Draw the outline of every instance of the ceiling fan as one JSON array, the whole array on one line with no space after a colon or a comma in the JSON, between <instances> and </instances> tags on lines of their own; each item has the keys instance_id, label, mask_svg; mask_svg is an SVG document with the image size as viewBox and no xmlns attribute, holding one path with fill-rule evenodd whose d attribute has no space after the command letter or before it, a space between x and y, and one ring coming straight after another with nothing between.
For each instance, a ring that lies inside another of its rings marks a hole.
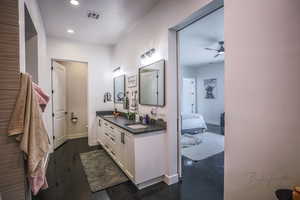
<instances>
[{"instance_id":1,"label":"ceiling fan","mask_svg":"<svg viewBox=\"0 0 300 200\"><path fill-rule=\"evenodd\" d=\"M225 53L224 42L225 41L219 41L218 43L220 47L219 49L206 48L204 49L209 50L215 51L218 53L213 57L215 58Z\"/></svg>"}]
</instances>

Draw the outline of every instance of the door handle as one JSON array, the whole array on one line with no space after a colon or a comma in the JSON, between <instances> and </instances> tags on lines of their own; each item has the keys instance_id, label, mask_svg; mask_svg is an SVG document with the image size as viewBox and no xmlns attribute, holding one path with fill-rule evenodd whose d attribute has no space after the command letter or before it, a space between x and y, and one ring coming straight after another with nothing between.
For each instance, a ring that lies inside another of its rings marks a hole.
<instances>
[{"instance_id":1,"label":"door handle","mask_svg":"<svg viewBox=\"0 0 300 200\"><path fill-rule=\"evenodd\" d=\"M115 139L112 137L109 138L114 142L115 142Z\"/></svg>"}]
</instances>

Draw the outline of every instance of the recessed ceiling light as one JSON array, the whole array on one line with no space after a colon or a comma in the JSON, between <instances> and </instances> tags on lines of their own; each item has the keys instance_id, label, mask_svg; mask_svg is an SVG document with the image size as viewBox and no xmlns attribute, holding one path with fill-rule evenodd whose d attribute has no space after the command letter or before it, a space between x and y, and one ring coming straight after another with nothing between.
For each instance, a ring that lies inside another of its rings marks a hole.
<instances>
[{"instance_id":1,"label":"recessed ceiling light","mask_svg":"<svg viewBox=\"0 0 300 200\"><path fill-rule=\"evenodd\" d=\"M70 3L75 6L78 6L80 4L78 0L70 0Z\"/></svg>"},{"instance_id":2,"label":"recessed ceiling light","mask_svg":"<svg viewBox=\"0 0 300 200\"><path fill-rule=\"evenodd\" d=\"M74 34L76 32L72 29L69 29L66 31L70 34Z\"/></svg>"}]
</instances>

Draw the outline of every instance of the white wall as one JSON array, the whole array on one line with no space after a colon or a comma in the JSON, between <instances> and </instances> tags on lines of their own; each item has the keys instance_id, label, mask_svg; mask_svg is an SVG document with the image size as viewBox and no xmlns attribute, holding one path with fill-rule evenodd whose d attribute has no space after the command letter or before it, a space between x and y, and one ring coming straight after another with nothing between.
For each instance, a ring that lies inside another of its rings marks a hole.
<instances>
[{"instance_id":1,"label":"white wall","mask_svg":"<svg viewBox=\"0 0 300 200\"><path fill-rule=\"evenodd\" d=\"M38 5L36 0L19 0L19 15L20 49L20 71L25 72L26 65L25 58L25 15L24 4L25 2L29 12L36 29L38 37L38 81L39 85L46 93L50 94L51 90L50 68L48 64L47 53L47 40L45 31L43 23ZM46 128L48 132L52 138L52 115L51 117L52 110L51 101L47 106L43 116L45 121Z\"/></svg>"},{"instance_id":2,"label":"white wall","mask_svg":"<svg viewBox=\"0 0 300 200\"><path fill-rule=\"evenodd\" d=\"M195 67L187 67L183 66L182 69L182 77L185 78L195 78L196 80L197 76L197 68Z\"/></svg>"},{"instance_id":3,"label":"white wall","mask_svg":"<svg viewBox=\"0 0 300 200\"><path fill-rule=\"evenodd\" d=\"M152 48L156 48L156 54L149 60L142 63L145 64L153 62L163 58L167 60L166 67L166 107L158 109L159 117L165 118L168 124L167 131L165 138L166 149L165 151L167 159L167 169L166 174L168 183L176 182L178 177L177 162L177 98L176 91L177 87L176 80L176 64L168 62L169 49L168 45L173 43L169 43L169 39L174 39L175 34L169 32L168 29L182 22L185 18L190 16L194 12L201 8L205 4L211 1L207 0L187 0L183 1L179 0L164 0L166 1L161 1L143 18L141 20L138 25L134 28L125 36L124 36L116 46L114 50L113 59L113 66L117 67L121 66L126 75L138 74L138 68L141 64L140 55ZM140 106L140 111L149 113L152 107ZM170 33L172 37L168 37Z\"/></svg>"},{"instance_id":4,"label":"white wall","mask_svg":"<svg viewBox=\"0 0 300 200\"><path fill-rule=\"evenodd\" d=\"M96 111L101 110L113 110L113 103L103 103L103 97L105 92L113 92L113 83L111 63L111 47L107 46L94 45L77 42L63 39L53 38L48 38L48 66L51 66L51 59L59 59L73 61L79 61L88 63L88 123L89 145L96 145L96 130L97 126L96 117Z\"/></svg>"},{"instance_id":5,"label":"white wall","mask_svg":"<svg viewBox=\"0 0 300 200\"><path fill-rule=\"evenodd\" d=\"M204 116L206 123L217 125L220 125L220 116L224 111L224 63L218 63L216 64L211 64L206 66L202 66L198 68L196 73L197 75L197 111ZM204 86L204 81L205 79L209 79L211 78L216 78L217 80L216 95L216 99L205 99L205 94L206 92Z\"/></svg>"},{"instance_id":6,"label":"white wall","mask_svg":"<svg viewBox=\"0 0 300 200\"><path fill-rule=\"evenodd\" d=\"M289 188L300 183L300 161L299 157L300 143L300 122L299 118L300 108L300 94L299 90L300 80L300 55L300 28L299 24L300 14L300 0L294 0L254 0L250 1L232 0L225 0L225 44L226 48L225 69L225 104L226 120L225 153L225 200L251 200L255 199L262 200L275 200L274 191L279 188Z\"/></svg>"}]
</instances>

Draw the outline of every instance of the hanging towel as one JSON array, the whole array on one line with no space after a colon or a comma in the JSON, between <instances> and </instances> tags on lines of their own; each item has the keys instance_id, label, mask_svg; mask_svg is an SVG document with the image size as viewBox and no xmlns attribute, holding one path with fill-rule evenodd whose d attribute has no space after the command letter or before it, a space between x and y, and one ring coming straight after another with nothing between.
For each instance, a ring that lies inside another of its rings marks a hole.
<instances>
[{"instance_id":1,"label":"hanging towel","mask_svg":"<svg viewBox=\"0 0 300 200\"><path fill-rule=\"evenodd\" d=\"M33 84L33 88L36 94L38 101L39 104L43 112L44 112L45 109L47 104L48 103L50 98L49 95L44 92L37 84L33 83L31 84Z\"/></svg>"},{"instance_id":2,"label":"hanging towel","mask_svg":"<svg viewBox=\"0 0 300 200\"><path fill-rule=\"evenodd\" d=\"M300 187L294 187L293 196L293 200L300 200Z\"/></svg>"},{"instance_id":3,"label":"hanging towel","mask_svg":"<svg viewBox=\"0 0 300 200\"><path fill-rule=\"evenodd\" d=\"M27 74L21 74L20 87L19 93L14 110L12 114L8 129L9 136L18 135L17 139L20 141L20 148L25 154L26 159L27 163L27 174L32 191L35 196L41 188L43 189L47 188L47 182L45 176L46 169L45 164L48 153L50 149L50 144L48 135L43 122L42 113L38 101L36 94L33 89L32 78Z\"/></svg>"}]
</instances>

